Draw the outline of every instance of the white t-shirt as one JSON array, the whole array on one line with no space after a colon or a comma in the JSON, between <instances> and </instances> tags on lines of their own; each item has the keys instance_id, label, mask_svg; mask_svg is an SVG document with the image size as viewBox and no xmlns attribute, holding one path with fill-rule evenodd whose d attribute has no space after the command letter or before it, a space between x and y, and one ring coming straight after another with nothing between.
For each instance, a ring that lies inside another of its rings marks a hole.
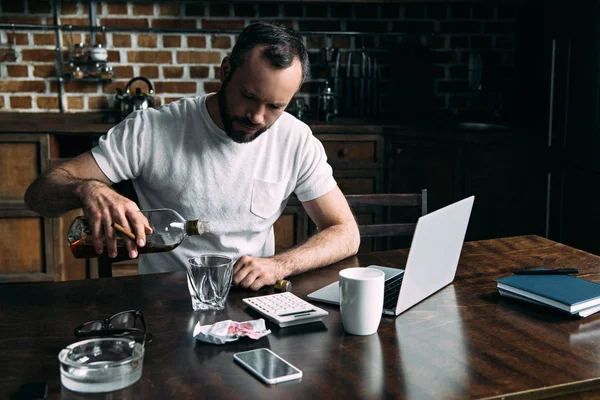
<instances>
[{"instance_id":1,"label":"white t-shirt","mask_svg":"<svg viewBox=\"0 0 600 400\"><path fill-rule=\"evenodd\" d=\"M274 255L273 225L285 208L288 198L293 192L303 202L315 199L332 190L336 185L321 142L316 139L308 126L285 111L273 126L252 142L241 144L235 142L211 120L206 105L206 97L185 98L156 109L137 112L111 129L91 152L104 174L114 183L124 180L132 180L142 209L171 208L180 213L185 219L209 221L210 232L199 236L188 236L179 247L170 252L140 255L139 273L161 272L184 269L187 258L202 253L216 253L228 255L236 260L243 255L266 257Z\"/></svg>"}]
</instances>

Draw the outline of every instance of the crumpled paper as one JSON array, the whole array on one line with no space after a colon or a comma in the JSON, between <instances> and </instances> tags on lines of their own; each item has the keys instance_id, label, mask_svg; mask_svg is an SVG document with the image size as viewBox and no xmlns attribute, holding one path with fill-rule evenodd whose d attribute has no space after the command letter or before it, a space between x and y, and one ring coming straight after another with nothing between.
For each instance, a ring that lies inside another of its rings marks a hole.
<instances>
[{"instance_id":1,"label":"crumpled paper","mask_svg":"<svg viewBox=\"0 0 600 400\"><path fill-rule=\"evenodd\" d=\"M194 329L193 334L194 338L206 342L216 344L223 344L227 342L235 341L242 337L246 336L256 340L272 332L265 327L265 320L261 318L256 320L240 322L229 320L220 321L211 325L201 325L197 323Z\"/></svg>"}]
</instances>

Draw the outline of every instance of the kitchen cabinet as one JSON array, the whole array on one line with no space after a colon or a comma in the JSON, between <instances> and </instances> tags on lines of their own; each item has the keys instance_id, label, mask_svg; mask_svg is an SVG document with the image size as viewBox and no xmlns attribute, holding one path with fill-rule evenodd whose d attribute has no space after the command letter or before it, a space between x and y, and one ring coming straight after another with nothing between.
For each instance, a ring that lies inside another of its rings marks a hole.
<instances>
[{"instance_id":1,"label":"kitchen cabinet","mask_svg":"<svg viewBox=\"0 0 600 400\"><path fill-rule=\"evenodd\" d=\"M544 143L525 132L483 133L458 135L449 131L447 135L430 138L428 134L390 137L388 147L388 188L391 193L417 192L424 188L428 190L428 211L431 212L473 194L475 201L465 240L477 240L526 234L544 235L546 186L546 159ZM401 223L405 217L403 210L392 211L392 220Z\"/></svg>"},{"instance_id":2,"label":"kitchen cabinet","mask_svg":"<svg viewBox=\"0 0 600 400\"><path fill-rule=\"evenodd\" d=\"M30 183L48 168L50 156L49 136L44 134L0 134L0 282L23 281L37 281L54 280L57 272L54 261L54 255L55 247L51 219L41 217L36 213L29 211L24 204L24 195Z\"/></svg>"},{"instance_id":3,"label":"kitchen cabinet","mask_svg":"<svg viewBox=\"0 0 600 400\"><path fill-rule=\"evenodd\" d=\"M546 212L547 163L544 144L539 141L524 140L511 135L506 138L491 139L486 141L469 142L464 144L464 195L475 195L475 201L467 236L468 240L474 240L532 234L544 236Z\"/></svg>"}]
</instances>

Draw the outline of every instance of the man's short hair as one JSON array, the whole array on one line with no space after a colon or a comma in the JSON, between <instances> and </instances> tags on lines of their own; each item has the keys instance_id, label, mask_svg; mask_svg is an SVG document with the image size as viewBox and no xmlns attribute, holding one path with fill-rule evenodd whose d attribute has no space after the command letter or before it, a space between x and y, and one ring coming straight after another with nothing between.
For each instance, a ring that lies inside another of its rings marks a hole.
<instances>
[{"instance_id":1,"label":"man's short hair","mask_svg":"<svg viewBox=\"0 0 600 400\"><path fill-rule=\"evenodd\" d=\"M301 85L309 77L310 71L310 66L308 58L308 54L300 35L293 30L281 25L268 22L257 22L246 27L240 34L237 41L232 50L230 58L231 69L231 73L243 65L247 55L251 50L258 46L264 46L263 56L273 66L277 68L288 68L297 56L300 60L302 68L302 78Z\"/></svg>"}]
</instances>

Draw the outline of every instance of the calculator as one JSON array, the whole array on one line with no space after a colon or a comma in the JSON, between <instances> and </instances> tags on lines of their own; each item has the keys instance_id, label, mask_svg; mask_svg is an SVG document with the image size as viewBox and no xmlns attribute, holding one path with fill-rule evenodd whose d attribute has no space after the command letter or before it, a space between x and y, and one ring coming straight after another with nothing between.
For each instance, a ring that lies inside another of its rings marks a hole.
<instances>
[{"instance_id":1,"label":"calculator","mask_svg":"<svg viewBox=\"0 0 600 400\"><path fill-rule=\"evenodd\" d=\"M307 323L322 321L328 314L328 312L308 302L289 292L283 292L274 294L267 295L248 298L244 298L242 301L256 311L274 323L281 327L285 327Z\"/></svg>"}]
</instances>

